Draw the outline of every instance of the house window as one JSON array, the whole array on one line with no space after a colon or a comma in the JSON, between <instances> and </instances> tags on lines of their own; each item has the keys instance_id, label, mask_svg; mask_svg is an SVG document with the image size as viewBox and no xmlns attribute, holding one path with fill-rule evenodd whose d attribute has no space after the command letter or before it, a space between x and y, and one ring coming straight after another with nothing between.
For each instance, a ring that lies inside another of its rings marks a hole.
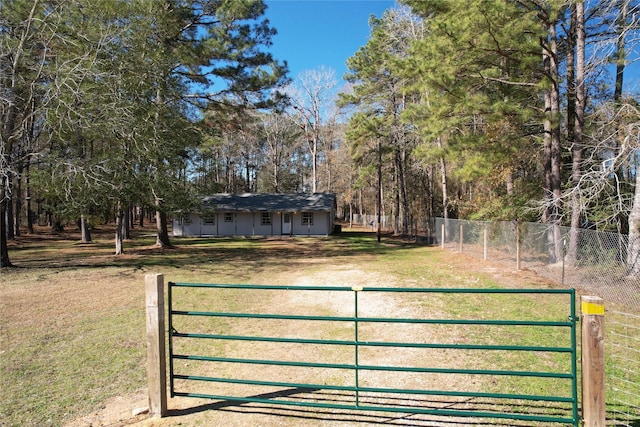
<instances>
[{"instance_id":1,"label":"house window","mask_svg":"<svg viewBox=\"0 0 640 427\"><path fill-rule=\"evenodd\" d=\"M206 224L215 224L215 213L212 211L207 211L202 214L203 223Z\"/></svg>"},{"instance_id":2,"label":"house window","mask_svg":"<svg viewBox=\"0 0 640 427\"><path fill-rule=\"evenodd\" d=\"M183 225L187 224L191 224L192 223L191 216L189 215L185 215L187 216L182 216L180 222Z\"/></svg>"},{"instance_id":3,"label":"house window","mask_svg":"<svg viewBox=\"0 0 640 427\"><path fill-rule=\"evenodd\" d=\"M224 216L224 222L228 223L232 223L233 221L233 213L225 213Z\"/></svg>"},{"instance_id":4,"label":"house window","mask_svg":"<svg viewBox=\"0 0 640 427\"><path fill-rule=\"evenodd\" d=\"M271 223L271 213L267 212L262 212L261 215L261 225L270 225Z\"/></svg>"},{"instance_id":5,"label":"house window","mask_svg":"<svg viewBox=\"0 0 640 427\"><path fill-rule=\"evenodd\" d=\"M302 225L313 225L313 213L311 212L303 212L302 215Z\"/></svg>"}]
</instances>

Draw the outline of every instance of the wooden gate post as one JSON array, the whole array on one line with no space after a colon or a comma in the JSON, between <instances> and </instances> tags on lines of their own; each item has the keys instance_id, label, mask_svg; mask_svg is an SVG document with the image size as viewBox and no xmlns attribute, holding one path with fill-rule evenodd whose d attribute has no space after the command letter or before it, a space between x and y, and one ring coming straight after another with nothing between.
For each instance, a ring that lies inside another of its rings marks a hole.
<instances>
[{"instance_id":1,"label":"wooden gate post","mask_svg":"<svg viewBox=\"0 0 640 427\"><path fill-rule=\"evenodd\" d=\"M166 368L165 333L164 294L164 278L162 274L146 274L145 279L146 308L147 354L147 369L149 393L149 414L164 417L167 413Z\"/></svg>"},{"instance_id":2,"label":"wooden gate post","mask_svg":"<svg viewBox=\"0 0 640 427\"><path fill-rule=\"evenodd\" d=\"M581 300L582 322L581 330L582 334L582 359L581 363L582 371L582 416L585 427L604 427L606 419L604 370L605 366L604 355L604 303L601 298L592 296L582 296Z\"/></svg>"}]
</instances>

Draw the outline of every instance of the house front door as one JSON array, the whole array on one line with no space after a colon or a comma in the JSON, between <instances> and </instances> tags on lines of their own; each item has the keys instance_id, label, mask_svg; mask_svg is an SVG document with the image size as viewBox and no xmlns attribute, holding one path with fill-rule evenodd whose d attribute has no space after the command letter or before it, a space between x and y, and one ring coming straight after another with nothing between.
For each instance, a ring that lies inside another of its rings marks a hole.
<instances>
[{"instance_id":1,"label":"house front door","mask_svg":"<svg viewBox=\"0 0 640 427\"><path fill-rule=\"evenodd\" d=\"M289 213L284 213L282 219L282 234L291 234L291 225L292 215Z\"/></svg>"}]
</instances>

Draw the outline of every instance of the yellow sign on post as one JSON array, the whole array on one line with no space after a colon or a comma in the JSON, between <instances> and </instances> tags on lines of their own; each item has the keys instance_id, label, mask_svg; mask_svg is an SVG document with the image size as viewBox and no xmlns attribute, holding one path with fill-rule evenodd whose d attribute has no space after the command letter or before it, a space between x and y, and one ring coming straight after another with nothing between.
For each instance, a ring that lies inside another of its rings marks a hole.
<instances>
[{"instance_id":1,"label":"yellow sign on post","mask_svg":"<svg viewBox=\"0 0 640 427\"><path fill-rule=\"evenodd\" d=\"M582 307L582 315L605 315L605 308L601 299L600 302L595 302L583 300L581 305Z\"/></svg>"}]
</instances>

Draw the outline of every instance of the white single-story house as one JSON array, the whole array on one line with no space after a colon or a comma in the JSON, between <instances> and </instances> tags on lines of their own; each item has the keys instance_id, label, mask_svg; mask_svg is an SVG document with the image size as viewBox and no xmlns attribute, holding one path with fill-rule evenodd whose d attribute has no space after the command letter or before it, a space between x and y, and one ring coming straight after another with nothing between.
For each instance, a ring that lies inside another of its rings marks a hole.
<instances>
[{"instance_id":1,"label":"white single-story house","mask_svg":"<svg viewBox=\"0 0 640 427\"><path fill-rule=\"evenodd\" d=\"M172 224L172 236L279 236L283 235L298 236L326 236L333 233L335 224L336 206L335 193L294 194L264 194L252 193L234 194L222 193L202 198L202 207L199 212L182 213L174 218Z\"/></svg>"}]
</instances>

